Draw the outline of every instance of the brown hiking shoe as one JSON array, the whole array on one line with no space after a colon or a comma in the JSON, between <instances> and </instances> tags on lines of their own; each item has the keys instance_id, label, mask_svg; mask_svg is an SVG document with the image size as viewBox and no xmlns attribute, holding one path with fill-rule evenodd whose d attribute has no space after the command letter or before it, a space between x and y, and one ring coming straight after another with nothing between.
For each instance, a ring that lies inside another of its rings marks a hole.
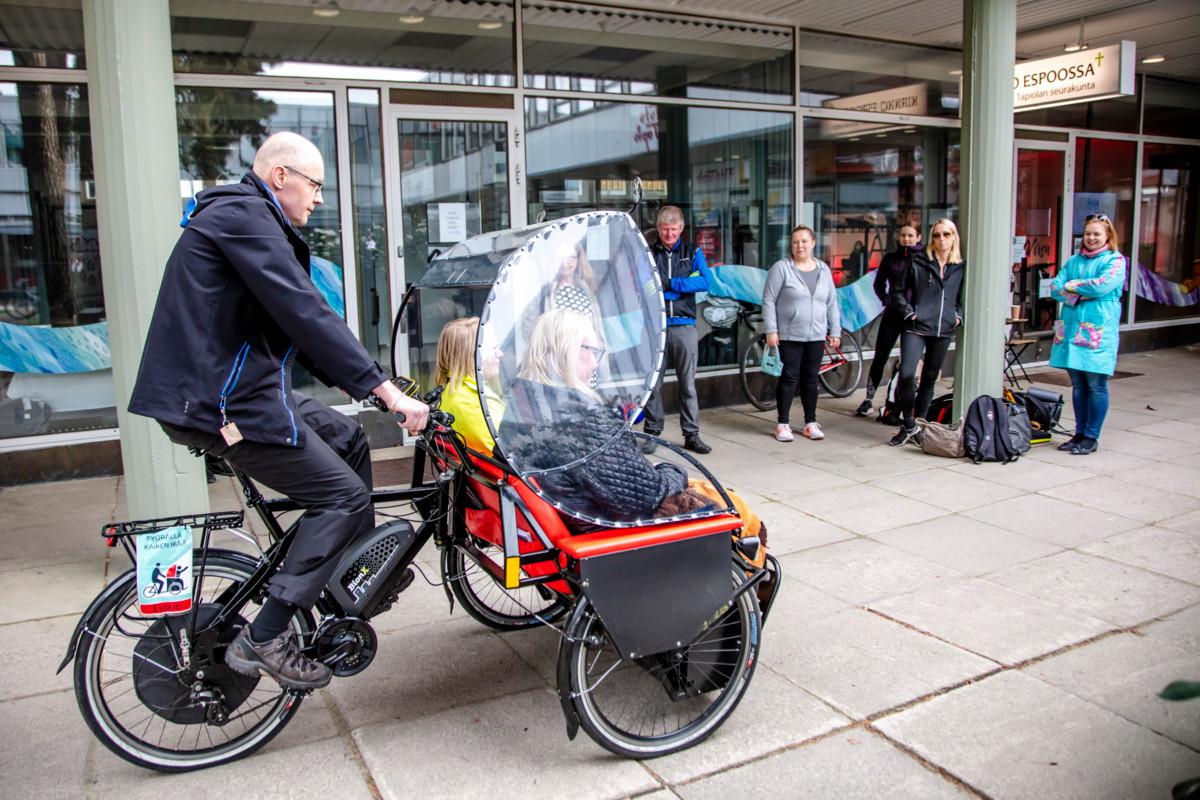
<instances>
[{"instance_id":1,"label":"brown hiking shoe","mask_svg":"<svg viewBox=\"0 0 1200 800\"><path fill-rule=\"evenodd\" d=\"M246 625L228 647L225 656L225 662L228 667L238 673L249 676L264 674L274 679L285 688L301 690L312 690L328 685L332 676L330 668L303 655L300 651L293 631L287 630L263 644L253 641Z\"/></svg>"}]
</instances>

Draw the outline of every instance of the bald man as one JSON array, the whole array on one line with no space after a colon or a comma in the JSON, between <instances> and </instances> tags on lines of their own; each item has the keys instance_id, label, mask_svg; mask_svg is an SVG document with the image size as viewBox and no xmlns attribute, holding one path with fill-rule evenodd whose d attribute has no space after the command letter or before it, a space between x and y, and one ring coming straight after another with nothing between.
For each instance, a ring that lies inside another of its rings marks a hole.
<instances>
[{"instance_id":1,"label":"bald man","mask_svg":"<svg viewBox=\"0 0 1200 800\"><path fill-rule=\"evenodd\" d=\"M243 675L267 674L289 689L315 689L330 682L331 669L302 655L289 624L296 611L313 606L343 550L358 534L373 527L371 463L367 438L357 423L292 389L292 365L298 360L327 383L359 401L372 393L406 417L403 425L413 433L424 429L429 409L398 391L315 287L309 274L310 250L298 232L322 198L325 165L317 148L302 136L284 132L269 137L257 152L252 171L237 184L212 188L199 193L181 220L183 231L167 264L129 407L130 412L156 419L173 442L221 457L256 480L296 501L306 509L285 562L268 584L268 596L257 616L227 648L226 664Z\"/></svg>"}]
</instances>

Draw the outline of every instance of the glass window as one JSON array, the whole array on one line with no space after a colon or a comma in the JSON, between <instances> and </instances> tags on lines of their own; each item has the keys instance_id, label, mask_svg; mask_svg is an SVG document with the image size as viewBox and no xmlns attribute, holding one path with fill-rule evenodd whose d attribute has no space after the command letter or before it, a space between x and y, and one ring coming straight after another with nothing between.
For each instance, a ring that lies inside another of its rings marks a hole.
<instances>
[{"instance_id":1,"label":"glass window","mask_svg":"<svg viewBox=\"0 0 1200 800\"><path fill-rule=\"evenodd\" d=\"M228 0L222 3L171 0L172 46L176 72L220 73L514 87L513 3L469 0L434 3L379 3L372 0L338 0L333 16L323 10L324 3L287 3L268 0Z\"/></svg>"},{"instance_id":2,"label":"glass window","mask_svg":"<svg viewBox=\"0 0 1200 800\"><path fill-rule=\"evenodd\" d=\"M543 213L551 219L600 208L627 209L632 203L634 178L642 179L644 198L636 220L652 242L657 211L664 204L678 205L685 212L685 235L703 250L710 265L731 264L767 268L785 251L789 231L793 224L794 119L792 114L614 102L535 129L533 122L539 107L537 97L526 100L529 219L533 220ZM698 317L701 367L736 364L736 339L744 334L727 315L708 314L725 325L711 325L702 306Z\"/></svg>"},{"instance_id":3,"label":"glass window","mask_svg":"<svg viewBox=\"0 0 1200 800\"><path fill-rule=\"evenodd\" d=\"M102 282L86 85L0 82L0 126L4 135L0 154L0 437L7 437L117 427Z\"/></svg>"},{"instance_id":4,"label":"glass window","mask_svg":"<svg viewBox=\"0 0 1200 800\"><path fill-rule=\"evenodd\" d=\"M300 230L312 253L310 269L314 282L336 312L345 318L346 290L342 262L339 194L333 99L332 93L197 87L176 87L176 102L180 155L181 210L192 196L207 187L239 182L251 170L256 150L269 135L283 130L300 133L312 141L321 152L325 167L323 199ZM297 365L294 372L294 387L330 404L346 401L345 395L318 382Z\"/></svg>"},{"instance_id":5,"label":"glass window","mask_svg":"<svg viewBox=\"0 0 1200 800\"><path fill-rule=\"evenodd\" d=\"M1200 147L1146 143L1143 150L1141 202L1139 242L1136 320L1141 321L1190 316L1200 313L1200 223Z\"/></svg>"},{"instance_id":6,"label":"glass window","mask_svg":"<svg viewBox=\"0 0 1200 800\"><path fill-rule=\"evenodd\" d=\"M603 92L790 104L792 97L792 37L790 29L759 26L544 0L523 5L525 87L530 88L581 89L583 80L598 82L596 89Z\"/></svg>"},{"instance_id":7,"label":"glass window","mask_svg":"<svg viewBox=\"0 0 1200 800\"><path fill-rule=\"evenodd\" d=\"M959 73L962 61L960 53L891 42L871 41L801 30L798 46L800 65L800 104L810 106L916 115L957 117L959 108Z\"/></svg>"},{"instance_id":8,"label":"glass window","mask_svg":"<svg viewBox=\"0 0 1200 800\"><path fill-rule=\"evenodd\" d=\"M361 339L370 354L386 368L390 360L391 312L387 250L387 227L384 183L379 90L373 89L352 89L348 90L349 110L349 139L351 174L351 190L354 232L353 240L358 276Z\"/></svg>"},{"instance_id":9,"label":"glass window","mask_svg":"<svg viewBox=\"0 0 1200 800\"><path fill-rule=\"evenodd\" d=\"M1017 112L1014 116L1016 125L1033 125L1063 127L1090 130L1136 133L1138 124L1138 96L1132 95L1102 101Z\"/></svg>"},{"instance_id":10,"label":"glass window","mask_svg":"<svg viewBox=\"0 0 1200 800\"><path fill-rule=\"evenodd\" d=\"M1072 220L1072 254L1080 248L1086 215L1102 213L1109 215L1119 236L1119 250L1132 260L1130 248L1132 244L1135 172L1137 147L1135 142L1098 139L1079 137L1076 142L1074 198ZM1128 306L1128 280L1122 296L1123 310Z\"/></svg>"},{"instance_id":11,"label":"glass window","mask_svg":"<svg viewBox=\"0 0 1200 800\"><path fill-rule=\"evenodd\" d=\"M38 68L82 69L86 66L84 58L84 35L80 0L61 0L52 4L30 0L0 0L0 67L8 66Z\"/></svg>"},{"instance_id":12,"label":"glass window","mask_svg":"<svg viewBox=\"0 0 1200 800\"><path fill-rule=\"evenodd\" d=\"M1146 134L1192 138L1197 137L1197 121L1200 117L1200 85L1181 81L1173 81L1150 76L1145 76L1145 101L1143 112L1142 132Z\"/></svg>"}]
</instances>

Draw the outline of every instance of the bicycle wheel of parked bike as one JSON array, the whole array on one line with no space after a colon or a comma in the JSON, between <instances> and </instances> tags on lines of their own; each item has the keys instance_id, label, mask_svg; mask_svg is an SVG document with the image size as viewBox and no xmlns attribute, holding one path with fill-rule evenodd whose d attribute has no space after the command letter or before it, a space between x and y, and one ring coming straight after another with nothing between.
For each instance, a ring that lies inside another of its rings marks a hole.
<instances>
[{"instance_id":1,"label":"bicycle wheel of parked bike","mask_svg":"<svg viewBox=\"0 0 1200 800\"><path fill-rule=\"evenodd\" d=\"M442 572L455 597L471 617L494 630L503 631L522 630L559 619L567 609L567 603L561 596L543 587L535 586L508 590L496 582L489 573L472 560L459 546L451 545L442 550ZM497 565L503 564L503 550L484 539L472 538L472 543Z\"/></svg>"},{"instance_id":2,"label":"bicycle wheel of parked bike","mask_svg":"<svg viewBox=\"0 0 1200 800\"><path fill-rule=\"evenodd\" d=\"M840 351L844 359L838 366L820 372L818 376L819 381L826 392L835 397L845 397L851 394L857 389L863 370L861 345L857 336L853 333L842 331ZM829 361L828 348L822 366Z\"/></svg>"},{"instance_id":3,"label":"bicycle wheel of parked bike","mask_svg":"<svg viewBox=\"0 0 1200 800\"><path fill-rule=\"evenodd\" d=\"M755 408L765 411L776 408L776 377L763 373L760 367L766 344L765 334L758 334L750 338L743 348L739 365L741 384L746 397Z\"/></svg>"},{"instance_id":4,"label":"bicycle wheel of parked bike","mask_svg":"<svg viewBox=\"0 0 1200 800\"><path fill-rule=\"evenodd\" d=\"M270 741L291 720L301 704L300 698L287 693L271 679L241 676L223 665L224 648L248 620L238 615L224 629L204 632L221 607L254 572L256 560L236 553L209 550L196 613L195 637L186 647L188 615L148 618L139 614L133 570L117 578L104 600L88 618L74 660L74 688L81 713L94 734L119 757L140 766L166 772L191 770L226 763L250 754ZM298 612L292 626L301 637L312 634L307 618ZM252 618L260 606L251 603L241 613Z\"/></svg>"},{"instance_id":5,"label":"bicycle wheel of parked bike","mask_svg":"<svg viewBox=\"0 0 1200 800\"><path fill-rule=\"evenodd\" d=\"M567 625L558 660L559 696L569 692L569 700L585 732L602 747L622 756L637 758L657 757L694 746L714 732L731 714L747 689L756 665L761 617L753 590L742 593L723 616L704 633L680 649L634 660L624 659L605 633L602 622L585 598L581 600ZM735 585L745 574L734 572Z\"/></svg>"}]
</instances>

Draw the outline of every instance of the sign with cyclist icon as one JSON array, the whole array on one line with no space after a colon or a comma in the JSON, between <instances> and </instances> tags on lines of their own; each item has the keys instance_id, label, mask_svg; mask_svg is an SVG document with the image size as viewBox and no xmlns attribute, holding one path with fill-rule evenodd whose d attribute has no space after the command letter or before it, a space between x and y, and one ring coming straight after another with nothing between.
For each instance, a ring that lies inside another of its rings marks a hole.
<instances>
[{"instance_id":1,"label":"sign with cyclist icon","mask_svg":"<svg viewBox=\"0 0 1200 800\"><path fill-rule=\"evenodd\" d=\"M174 614L190 611L192 603L192 530L186 526L177 526L139 535L137 539L137 584L140 612L147 616Z\"/></svg>"}]
</instances>

